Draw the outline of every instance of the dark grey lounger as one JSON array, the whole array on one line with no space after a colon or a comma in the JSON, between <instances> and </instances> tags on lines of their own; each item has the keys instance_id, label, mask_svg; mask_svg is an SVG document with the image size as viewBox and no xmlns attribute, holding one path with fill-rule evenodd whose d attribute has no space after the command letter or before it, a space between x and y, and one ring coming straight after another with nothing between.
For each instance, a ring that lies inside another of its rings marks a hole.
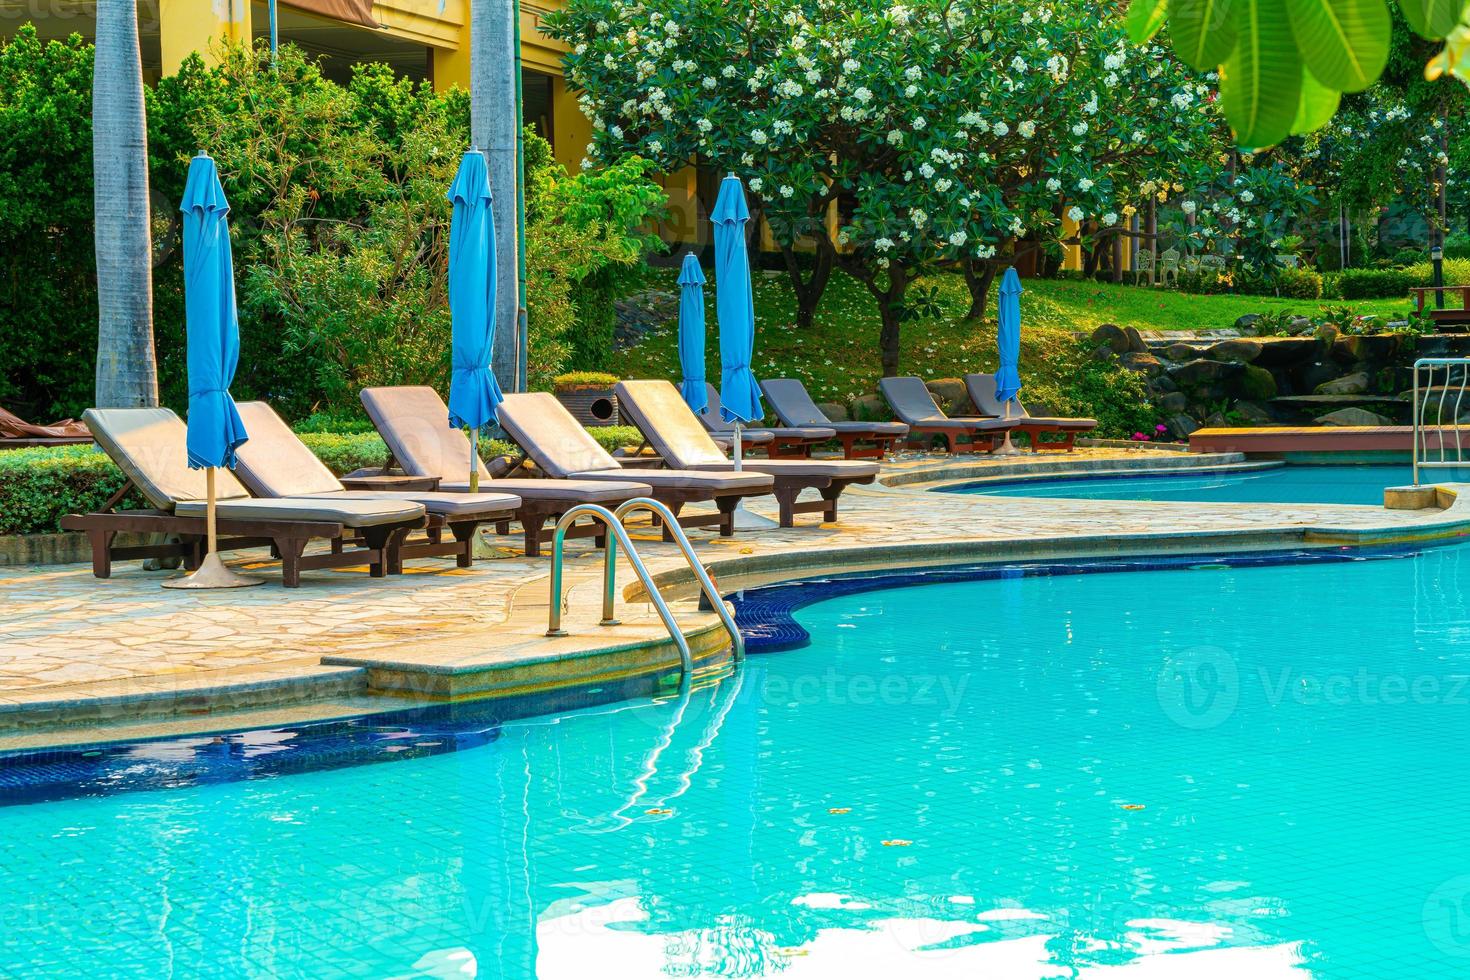
<instances>
[{"instance_id":1,"label":"dark grey lounger","mask_svg":"<svg viewBox=\"0 0 1470 980\"><path fill-rule=\"evenodd\" d=\"M809 458L813 446L836 439L836 431L831 427L771 427L759 426L742 428L741 437L742 447L758 445L764 446L769 458ZM718 390L712 384L706 383L708 406L697 416L719 443L733 445L735 424L723 420L721 413L722 404Z\"/></svg>"},{"instance_id":2,"label":"dark grey lounger","mask_svg":"<svg viewBox=\"0 0 1470 980\"><path fill-rule=\"evenodd\" d=\"M723 453L671 383L664 381L623 381L616 386L620 407L640 430L651 446L668 464L679 469L729 473L735 464ZM775 480L773 492L779 504L781 527L792 527L797 513L820 512L825 521L836 521L838 497L849 484L873 482L878 472L877 463L845 460L783 460L753 459L742 461L743 471L770 474ZM797 502L802 489L819 490L822 500Z\"/></svg>"},{"instance_id":3,"label":"dark grey lounger","mask_svg":"<svg viewBox=\"0 0 1470 980\"><path fill-rule=\"evenodd\" d=\"M608 453L552 395L545 393L508 394L500 407L500 421L509 435L545 474L555 478L583 481L621 481L633 478L651 487L651 495L671 509L684 527L717 525L723 536L733 534L733 511L743 497L772 494L774 482L770 476L755 472L730 473L669 469L623 469L619 461ZM679 515L686 503L714 501L719 511L715 514Z\"/></svg>"},{"instance_id":4,"label":"dark grey lounger","mask_svg":"<svg viewBox=\"0 0 1470 980\"><path fill-rule=\"evenodd\" d=\"M448 425L448 408L434 389L424 386L366 388L359 394L366 411L386 443L392 457L406 474L438 478L438 490L460 494L469 490L468 470L472 451L465 433ZM651 488L644 482L537 479L493 479L482 461L476 460L481 486L488 491L512 493L523 501L513 518L523 526L525 554L534 557L540 554L540 545L551 540L554 530L547 526L579 503L593 503L611 508L636 497L648 495ZM602 524L588 521L569 528L567 537L603 536ZM497 533L509 534L509 520L497 523Z\"/></svg>"},{"instance_id":5,"label":"dark grey lounger","mask_svg":"<svg viewBox=\"0 0 1470 980\"><path fill-rule=\"evenodd\" d=\"M938 406L922 379L909 375L905 377L887 377L880 380L878 387L898 418L910 427L910 436L938 434L944 436L949 451L993 452L1006 432L1015 428L1015 424L992 418L966 417L948 417ZM978 440L982 437L989 439L989 446L982 446Z\"/></svg>"},{"instance_id":6,"label":"dark grey lounger","mask_svg":"<svg viewBox=\"0 0 1470 980\"><path fill-rule=\"evenodd\" d=\"M1097 420L1086 418L1045 417L1032 416L1017 398L1012 413L1008 417L1004 405L996 397L996 382L993 374L967 374L964 379L969 396L981 415L1003 418L1016 423L1015 430L1027 436L1033 452L1038 452L1043 448L1073 451L1076 435L1097 429ZM1044 442L1039 438L1042 433L1062 435L1061 439Z\"/></svg>"},{"instance_id":7,"label":"dark grey lounger","mask_svg":"<svg viewBox=\"0 0 1470 980\"><path fill-rule=\"evenodd\" d=\"M849 459L870 458L881 459L896 441L908 435L909 426L901 422L865 421L831 421L819 408L800 381L793 379L769 379L761 382L761 388L777 415L785 425L797 427L817 426L833 430L843 446L844 456Z\"/></svg>"}]
</instances>

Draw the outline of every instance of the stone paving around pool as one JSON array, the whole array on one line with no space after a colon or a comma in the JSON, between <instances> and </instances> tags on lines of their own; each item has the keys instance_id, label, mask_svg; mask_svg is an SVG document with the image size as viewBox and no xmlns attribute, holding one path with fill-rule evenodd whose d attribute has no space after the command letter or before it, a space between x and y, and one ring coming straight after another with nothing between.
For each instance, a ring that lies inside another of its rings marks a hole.
<instances>
[{"instance_id":1,"label":"stone paving around pool","mask_svg":"<svg viewBox=\"0 0 1470 980\"><path fill-rule=\"evenodd\" d=\"M403 576L372 580L361 570L306 572L300 590L280 588L277 568L261 553L236 563L262 567L266 586L205 594L159 588L166 575L124 562L109 581L94 580L87 565L0 568L0 750L32 744L49 729L106 722L145 724L162 717L199 728L220 724L223 711L257 712L287 704L315 714L358 714L367 706L400 707L408 700L531 693L569 683L600 684L678 662L673 647L647 602L619 599L620 626L598 627L601 557L583 540L568 543L567 638L545 639L549 559L528 559L492 535L486 558L465 571L442 559L411 561ZM1393 511L1373 507L1068 500L934 493L926 487L990 476L1253 465L1234 454L1186 454L1148 449L1090 448L1075 453L996 458L904 456L885 464L880 484L850 489L842 498L838 524L818 526L809 516L794 529L747 532L722 540L701 529L690 536L725 590L821 570L1051 555L1264 548L1432 538L1470 531L1470 498L1462 497L1445 510ZM674 611L706 666L724 658L725 639L714 614L697 610L684 560L645 525L633 536L650 569L676 599ZM774 517L770 498L750 509ZM622 564L618 580L625 590L633 575Z\"/></svg>"}]
</instances>

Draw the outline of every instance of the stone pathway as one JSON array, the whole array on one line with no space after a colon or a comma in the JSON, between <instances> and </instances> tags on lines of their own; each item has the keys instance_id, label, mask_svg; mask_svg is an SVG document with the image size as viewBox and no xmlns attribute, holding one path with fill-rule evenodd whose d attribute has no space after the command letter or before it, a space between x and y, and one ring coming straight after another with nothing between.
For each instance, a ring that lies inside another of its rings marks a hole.
<instances>
[{"instance_id":1,"label":"stone pathway","mask_svg":"<svg viewBox=\"0 0 1470 980\"><path fill-rule=\"evenodd\" d=\"M644 603L619 604L625 623L614 636L595 627L599 553L578 541L569 545L568 584L579 592L568 608L569 639L552 643L541 638L547 609L547 559L528 559L508 547L466 571L445 560L411 561L403 578L369 579L363 571L308 571L297 591L280 588L276 567L258 559L268 584L252 589L209 594L160 590L163 575L124 562L110 581L95 580L86 565L0 569L0 725L25 706L127 698L151 691L200 691L296 677L346 684L351 666L323 667L323 661L347 665L375 660L457 664L498 656L544 661L549 653L568 656L612 642L631 643L659 638L663 631ZM773 569L876 560L867 549L892 548L941 554L940 546L972 548L989 543L1088 538L1108 539L1116 551L1129 537L1323 529L1348 536L1375 531L1415 535L1463 518L1458 504L1449 511L1392 511L1371 507L1062 500L935 493L921 488L929 483L1042 470L1086 471L1185 466L1239 465L1241 457L1120 449L1084 449L1071 456L1018 457L1014 459L903 457L884 466L883 485L851 488L841 500L840 523L817 527L809 516L795 529L748 533L721 540L701 530L691 535L702 559L722 570L721 586L730 587L730 571L748 559L761 559L761 578L781 577ZM646 527L634 537L654 574L674 574L684 563ZM751 510L774 517L774 507L757 502ZM624 566L619 582L632 581Z\"/></svg>"}]
</instances>

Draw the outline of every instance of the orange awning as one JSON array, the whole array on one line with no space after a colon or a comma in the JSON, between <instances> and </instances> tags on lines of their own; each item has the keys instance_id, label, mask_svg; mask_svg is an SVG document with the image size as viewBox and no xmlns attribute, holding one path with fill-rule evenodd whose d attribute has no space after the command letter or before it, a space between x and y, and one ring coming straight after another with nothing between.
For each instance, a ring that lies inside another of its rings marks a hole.
<instances>
[{"instance_id":1,"label":"orange awning","mask_svg":"<svg viewBox=\"0 0 1470 980\"><path fill-rule=\"evenodd\" d=\"M373 0L279 0L285 5L323 17L373 29L380 29L381 25L372 15Z\"/></svg>"}]
</instances>

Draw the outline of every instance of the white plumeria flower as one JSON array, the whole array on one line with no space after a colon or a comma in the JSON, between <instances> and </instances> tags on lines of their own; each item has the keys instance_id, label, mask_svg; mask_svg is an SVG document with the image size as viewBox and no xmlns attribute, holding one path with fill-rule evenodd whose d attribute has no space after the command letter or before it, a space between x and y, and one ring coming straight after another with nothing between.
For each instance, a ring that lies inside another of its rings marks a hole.
<instances>
[{"instance_id":1,"label":"white plumeria flower","mask_svg":"<svg viewBox=\"0 0 1470 980\"><path fill-rule=\"evenodd\" d=\"M872 91L865 87L860 87L852 93L859 103L866 105L873 97Z\"/></svg>"},{"instance_id":2,"label":"white plumeria flower","mask_svg":"<svg viewBox=\"0 0 1470 980\"><path fill-rule=\"evenodd\" d=\"M751 140L758 145L763 145L767 143L769 138L767 134L762 130L757 129L751 133Z\"/></svg>"},{"instance_id":3,"label":"white plumeria flower","mask_svg":"<svg viewBox=\"0 0 1470 980\"><path fill-rule=\"evenodd\" d=\"M705 89L711 90L717 87L717 80L711 76L707 76L702 79L702 84Z\"/></svg>"},{"instance_id":4,"label":"white plumeria flower","mask_svg":"<svg viewBox=\"0 0 1470 980\"><path fill-rule=\"evenodd\" d=\"M886 237L875 240L874 245L875 250L881 253L891 250L894 246L894 242Z\"/></svg>"},{"instance_id":5,"label":"white plumeria flower","mask_svg":"<svg viewBox=\"0 0 1470 980\"><path fill-rule=\"evenodd\" d=\"M1073 222L1080 222L1085 216L1085 214L1080 207L1074 205L1068 210L1067 215Z\"/></svg>"},{"instance_id":6,"label":"white plumeria flower","mask_svg":"<svg viewBox=\"0 0 1470 980\"><path fill-rule=\"evenodd\" d=\"M921 228L929 221L927 212L922 209L916 208L911 210L910 216L912 221L916 228Z\"/></svg>"},{"instance_id":7,"label":"white plumeria flower","mask_svg":"<svg viewBox=\"0 0 1470 980\"><path fill-rule=\"evenodd\" d=\"M914 129L922 131L927 127L927 121L924 116L919 116L914 119L912 124Z\"/></svg>"},{"instance_id":8,"label":"white plumeria flower","mask_svg":"<svg viewBox=\"0 0 1470 980\"><path fill-rule=\"evenodd\" d=\"M1019 54L1012 58L1010 65L1013 70L1018 73L1022 73L1026 72L1028 67L1026 62Z\"/></svg>"},{"instance_id":9,"label":"white plumeria flower","mask_svg":"<svg viewBox=\"0 0 1470 980\"><path fill-rule=\"evenodd\" d=\"M891 145L900 145L903 141L903 133L895 129L889 131L886 136L886 141Z\"/></svg>"},{"instance_id":10,"label":"white plumeria flower","mask_svg":"<svg viewBox=\"0 0 1470 980\"><path fill-rule=\"evenodd\" d=\"M1083 136L1088 130L1088 124L1084 121L1078 121L1071 129L1072 133L1077 136Z\"/></svg>"},{"instance_id":11,"label":"white plumeria flower","mask_svg":"<svg viewBox=\"0 0 1470 980\"><path fill-rule=\"evenodd\" d=\"M1192 215L1196 213L1197 209L1197 204L1192 200L1187 200L1182 202L1180 206L1183 213L1187 215Z\"/></svg>"},{"instance_id":12,"label":"white plumeria flower","mask_svg":"<svg viewBox=\"0 0 1470 980\"><path fill-rule=\"evenodd\" d=\"M1060 191L1062 185L1060 180L1054 177L1047 179L1045 187L1046 185L1047 190L1054 193Z\"/></svg>"},{"instance_id":13,"label":"white plumeria flower","mask_svg":"<svg viewBox=\"0 0 1470 980\"><path fill-rule=\"evenodd\" d=\"M926 180L934 177L936 172L933 166L927 162L926 162L920 166L920 173Z\"/></svg>"},{"instance_id":14,"label":"white plumeria flower","mask_svg":"<svg viewBox=\"0 0 1470 980\"><path fill-rule=\"evenodd\" d=\"M1030 139L1035 135L1036 129L1036 122L1029 120L1023 120L1018 125L1018 131L1023 138Z\"/></svg>"},{"instance_id":15,"label":"white plumeria flower","mask_svg":"<svg viewBox=\"0 0 1470 980\"><path fill-rule=\"evenodd\" d=\"M1246 203L1250 203L1254 201L1254 196L1253 192L1247 189L1248 190L1242 190L1239 195L1241 200Z\"/></svg>"},{"instance_id":16,"label":"white plumeria flower","mask_svg":"<svg viewBox=\"0 0 1470 980\"><path fill-rule=\"evenodd\" d=\"M905 78L909 81L917 81L923 76L923 72L918 66L911 66L904 71Z\"/></svg>"},{"instance_id":17,"label":"white plumeria flower","mask_svg":"<svg viewBox=\"0 0 1470 980\"><path fill-rule=\"evenodd\" d=\"M1103 215L1101 220L1104 225L1110 226L1116 224L1118 220L1118 215L1114 212L1108 212Z\"/></svg>"},{"instance_id":18,"label":"white plumeria flower","mask_svg":"<svg viewBox=\"0 0 1470 980\"><path fill-rule=\"evenodd\" d=\"M910 84L905 88L904 93L905 97L912 99L917 95L918 89L917 85Z\"/></svg>"},{"instance_id":19,"label":"white plumeria flower","mask_svg":"<svg viewBox=\"0 0 1470 980\"><path fill-rule=\"evenodd\" d=\"M1089 178L1084 177L1079 180L1077 184L1078 190L1085 192L1089 191L1094 186L1094 182Z\"/></svg>"},{"instance_id":20,"label":"white plumeria flower","mask_svg":"<svg viewBox=\"0 0 1470 980\"><path fill-rule=\"evenodd\" d=\"M779 189L780 197L788 199L794 195L794 188L789 185L782 185Z\"/></svg>"},{"instance_id":21,"label":"white plumeria flower","mask_svg":"<svg viewBox=\"0 0 1470 980\"><path fill-rule=\"evenodd\" d=\"M763 179L759 177L754 177L749 180L748 185L751 190L758 193L764 188Z\"/></svg>"},{"instance_id":22,"label":"white plumeria flower","mask_svg":"<svg viewBox=\"0 0 1470 980\"><path fill-rule=\"evenodd\" d=\"M656 156L662 153L663 147L662 142L656 139L649 142L648 147L651 153Z\"/></svg>"},{"instance_id":23,"label":"white plumeria flower","mask_svg":"<svg viewBox=\"0 0 1470 980\"><path fill-rule=\"evenodd\" d=\"M991 132L997 137L1005 137L1009 132L1009 126L1003 121L998 121L992 125Z\"/></svg>"}]
</instances>

